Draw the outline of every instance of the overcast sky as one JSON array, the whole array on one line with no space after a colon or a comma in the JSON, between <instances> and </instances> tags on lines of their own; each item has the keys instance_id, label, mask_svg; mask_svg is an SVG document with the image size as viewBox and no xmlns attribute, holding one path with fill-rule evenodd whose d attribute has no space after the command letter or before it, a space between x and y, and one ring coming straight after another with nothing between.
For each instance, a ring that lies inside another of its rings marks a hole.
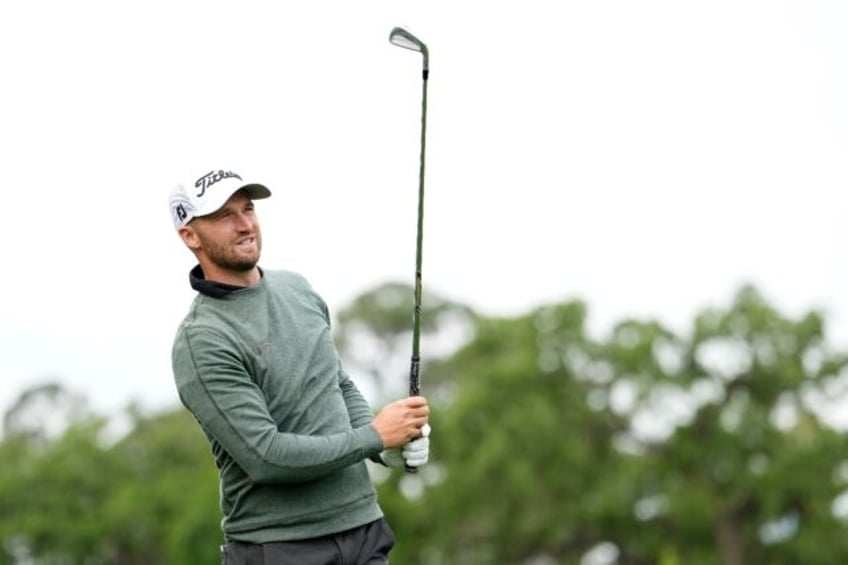
<instances>
[{"instance_id":1,"label":"overcast sky","mask_svg":"<svg viewBox=\"0 0 848 565\"><path fill-rule=\"evenodd\" d=\"M836 345L848 348L848 197L848 4L837 0L525 2L261 2L239 1L50 2L33 0L0 4L0 149L3 185L3 291L0 295L0 410L26 387L52 376L89 396L98 409L117 409L134 399L151 408L177 403L170 370L170 341L193 296L186 275L194 260L175 235L166 206L167 193L178 180L215 168L231 169L270 186L275 195L257 206L264 233L263 266L303 272L335 312L358 294L388 280L413 281L420 111L420 56L387 43L393 26L406 24L430 46L424 269L424 287L492 314L518 315L541 303L581 297L589 303L591 323L601 331L624 316L656 317L681 330L701 307L727 304L740 284L751 282L788 315L822 307Z\"/></svg>"}]
</instances>

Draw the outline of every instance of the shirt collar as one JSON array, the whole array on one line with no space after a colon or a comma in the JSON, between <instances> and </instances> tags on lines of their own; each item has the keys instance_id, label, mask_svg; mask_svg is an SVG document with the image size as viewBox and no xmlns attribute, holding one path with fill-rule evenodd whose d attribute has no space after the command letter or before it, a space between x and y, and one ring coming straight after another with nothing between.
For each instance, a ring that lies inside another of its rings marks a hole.
<instances>
[{"instance_id":1,"label":"shirt collar","mask_svg":"<svg viewBox=\"0 0 848 565\"><path fill-rule=\"evenodd\" d=\"M190 284L193 289L202 294L215 298L222 298L236 291L246 288L245 286L233 285L205 279L203 272L200 265L196 265L189 273ZM260 267L260 277L264 277L264 273Z\"/></svg>"}]
</instances>

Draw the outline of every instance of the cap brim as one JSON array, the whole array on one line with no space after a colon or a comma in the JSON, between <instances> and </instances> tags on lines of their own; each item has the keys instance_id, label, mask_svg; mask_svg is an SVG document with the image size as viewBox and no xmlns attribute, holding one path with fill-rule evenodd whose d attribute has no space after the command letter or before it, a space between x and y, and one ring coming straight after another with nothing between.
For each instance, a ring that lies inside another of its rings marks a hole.
<instances>
[{"instance_id":1,"label":"cap brim","mask_svg":"<svg viewBox=\"0 0 848 565\"><path fill-rule=\"evenodd\" d=\"M235 192L239 190L244 190L251 199L262 199L267 198L271 196L271 192L268 188L261 184L256 183L252 183L243 186Z\"/></svg>"}]
</instances>

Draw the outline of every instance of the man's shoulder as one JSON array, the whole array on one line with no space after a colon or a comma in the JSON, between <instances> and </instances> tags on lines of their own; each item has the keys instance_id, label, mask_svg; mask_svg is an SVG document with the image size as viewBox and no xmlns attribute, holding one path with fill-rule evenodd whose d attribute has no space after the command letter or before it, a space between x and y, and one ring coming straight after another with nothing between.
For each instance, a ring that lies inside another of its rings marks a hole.
<instances>
[{"instance_id":1,"label":"man's shoulder","mask_svg":"<svg viewBox=\"0 0 848 565\"><path fill-rule=\"evenodd\" d=\"M210 299L200 294L198 294L192 302L188 311L178 325L176 333L178 338L190 330L207 327L211 328L216 327L212 320L216 318L216 301Z\"/></svg>"},{"instance_id":2,"label":"man's shoulder","mask_svg":"<svg viewBox=\"0 0 848 565\"><path fill-rule=\"evenodd\" d=\"M297 272L288 270L264 270L263 274L267 284L275 287L294 288L304 290L312 291L311 286L305 276Z\"/></svg>"},{"instance_id":3,"label":"man's shoulder","mask_svg":"<svg viewBox=\"0 0 848 565\"><path fill-rule=\"evenodd\" d=\"M296 272L285 270L277 270L275 271L264 271L264 278L267 286L273 295L290 304L295 303L307 305L312 309L316 307L326 316L327 307L322 296L315 290L304 276Z\"/></svg>"}]
</instances>

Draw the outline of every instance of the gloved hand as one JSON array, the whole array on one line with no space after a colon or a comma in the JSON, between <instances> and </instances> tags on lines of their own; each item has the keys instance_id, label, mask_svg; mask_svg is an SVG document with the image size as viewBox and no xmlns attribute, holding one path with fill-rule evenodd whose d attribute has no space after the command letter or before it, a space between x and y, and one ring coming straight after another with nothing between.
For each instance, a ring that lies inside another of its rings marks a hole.
<instances>
[{"instance_id":1,"label":"gloved hand","mask_svg":"<svg viewBox=\"0 0 848 565\"><path fill-rule=\"evenodd\" d=\"M421 428L423 436L406 444L401 448L390 449L381 452L380 457L384 464L390 468L419 467L427 463L429 456L429 437L431 430L430 424L426 424Z\"/></svg>"},{"instance_id":2,"label":"gloved hand","mask_svg":"<svg viewBox=\"0 0 848 565\"><path fill-rule=\"evenodd\" d=\"M423 436L408 443L402 448L401 453L406 466L416 468L421 466L427 463L429 458L429 437L431 430L429 424L425 424L421 429Z\"/></svg>"}]
</instances>

